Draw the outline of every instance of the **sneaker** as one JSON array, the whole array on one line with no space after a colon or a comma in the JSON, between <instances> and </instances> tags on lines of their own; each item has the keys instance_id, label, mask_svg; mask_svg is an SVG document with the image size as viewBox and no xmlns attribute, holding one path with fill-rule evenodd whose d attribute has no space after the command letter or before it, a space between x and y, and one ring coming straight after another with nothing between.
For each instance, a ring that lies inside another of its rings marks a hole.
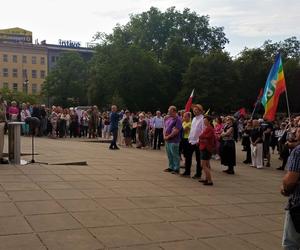
<instances>
[{"instance_id":1,"label":"sneaker","mask_svg":"<svg viewBox=\"0 0 300 250\"><path fill-rule=\"evenodd\" d=\"M205 179L200 179L199 182L204 183L208 181Z\"/></svg>"},{"instance_id":2,"label":"sneaker","mask_svg":"<svg viewBox=\"0 0 300 250\"><path fill-rule=\"evenodd\" d=\"M168 168L163 171L165 172L172 172L173 170L169 168Z\"/></svg>"},{"instance_id":3,"label":"sneaker","mask_svg":"<svg viewBox=\"0 0 300 250\"><path fill-rule=\"evenodd\" d=\"M204 182L203 185L209 186L213 186L213 182Z\"/></svg>"},{"instance_id":4,"label":"sneaker","mask_svg":"<svg viewBox=\"0 0 300 250\"><path fill-rule=\"evenodd\" d=\"M0 159L0 164L9 164L9 161L3 158Z\"/></svg>"},{"instance_id":5,"label":"sneaker","mask_svg":"<svg viewBox=\"0 0 300 250\"><path fill-rule=\"evenodd\" d=\"M189 174L185 172L179 176L184 177L190 177L190 174Z\"/></svg>"},{"instance_id":6,"label":"sneaker","mask_svg":"<svg viewBox=\"0 0 300 250\"><path fill-rule=\"evenodd\" d=\"M178 175L179 174L179 170L175 170L170 173Z\"/></svg>"},{"instance_id":7,"label":"sneaker","mask_svg":"<svg viewBox=\"0 0 300 250\"><path fill-rule=\"evenodd\" d=\"M201 177L201 175L196 174L191 178L196 179L200 179Z\"/></svg>"}]
</instances>

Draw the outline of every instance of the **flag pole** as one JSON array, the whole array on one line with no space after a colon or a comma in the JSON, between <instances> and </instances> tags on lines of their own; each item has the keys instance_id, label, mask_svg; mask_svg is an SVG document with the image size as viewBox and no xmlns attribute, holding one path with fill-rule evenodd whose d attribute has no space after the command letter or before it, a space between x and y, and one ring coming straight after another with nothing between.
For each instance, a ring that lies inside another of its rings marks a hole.
<instances>
[{"instance_id":1,"label":"flag pole","mask_svg":"<svg viewBox=\"0 0 300 250\"><path fill-rule=\"evenodd\" d=\"M255 113L257 107L258 101L257 101L255 105L254 109L251 116L251 120L253 120L253 117Z\"/></svg>"},{"instance_id":2,"label":"flag pole","mask_svg":"<svg viewBox=\"0 0 300 250\"><path fill-rule=\"evenodd\" d=\"M285 93L287 105L287 109L288 113L289 121L291 121L291 115L289 105L289 101L287 92L287 88L286 87Z\"/></svg>"}]
</instances>

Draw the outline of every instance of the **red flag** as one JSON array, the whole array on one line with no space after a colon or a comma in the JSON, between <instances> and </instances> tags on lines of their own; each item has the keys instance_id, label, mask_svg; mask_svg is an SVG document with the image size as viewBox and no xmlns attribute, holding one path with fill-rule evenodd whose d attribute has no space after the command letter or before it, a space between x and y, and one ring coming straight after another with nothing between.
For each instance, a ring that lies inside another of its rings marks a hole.
<instances>
[{"instance_id":1,"label":"red flag","mask_svg":"<svg viewBox=\"0 0 300 250\"><path fill-rule=\"evenodd\" d=\"M194 88L185 106L185 112L189 112L191 108L192 104L192 100L194 95Z\"/></svg>"},{"instance_id":2,"label":"red flag","mask_svg":"<svg viewBox=\"0 0 300 250\"><path fill-rule=\"evenodd\" d=\"M246 109L245 108L241 108L239 111L239 115L245 117L246 115Z\"/></svg>"}]
</instances>

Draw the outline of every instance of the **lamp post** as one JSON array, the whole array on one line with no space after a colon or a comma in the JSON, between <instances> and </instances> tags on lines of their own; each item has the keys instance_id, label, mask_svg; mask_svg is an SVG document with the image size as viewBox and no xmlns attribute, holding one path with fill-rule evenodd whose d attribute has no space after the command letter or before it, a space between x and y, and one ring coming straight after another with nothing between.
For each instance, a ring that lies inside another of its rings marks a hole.
<instances>
[{"instance_id":1,"label":"lamp post","mask_svg":"<svg viewBox=\"0 0 300 250\"><path fill-rule=\"evenodd\" d=\"M23 84L25 88L24 87L26 95L28 94L28 89L29 81L30 80L26 79L25 80L23 83Z\"/></svg>"}]
</instances>

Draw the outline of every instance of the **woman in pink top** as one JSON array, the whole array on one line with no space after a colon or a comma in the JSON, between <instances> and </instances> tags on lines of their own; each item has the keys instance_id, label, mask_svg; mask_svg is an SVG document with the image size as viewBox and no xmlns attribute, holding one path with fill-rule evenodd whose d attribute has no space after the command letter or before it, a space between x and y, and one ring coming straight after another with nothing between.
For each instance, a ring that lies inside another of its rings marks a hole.
<instances>
[{"instance_id":1,"label":"woman in pink top","mask_svg":"<svg viewBox=\"0 0 300 250\"><path fill-rule=\"evenodd\" d=\"M219 117L218 116L215 120L214 131L215 131L216 143L216 152L215 159L218 160L220 159L219 153L220 149L220 136L223 131L224 126L222 122L222 119Z\"/></svg>"},{"instance_id":2,"label":"woman in pink top","mask_svg":"<svg viewBox=\"0 0 300 250\"><path fill-rule=\"evenodd\" d=\"M16 101L12 101L8 111L9 113L9 120L12 121L17 121L18 119L19 111L19 107L18 109Z\"/></svg>"}]
</instances>

